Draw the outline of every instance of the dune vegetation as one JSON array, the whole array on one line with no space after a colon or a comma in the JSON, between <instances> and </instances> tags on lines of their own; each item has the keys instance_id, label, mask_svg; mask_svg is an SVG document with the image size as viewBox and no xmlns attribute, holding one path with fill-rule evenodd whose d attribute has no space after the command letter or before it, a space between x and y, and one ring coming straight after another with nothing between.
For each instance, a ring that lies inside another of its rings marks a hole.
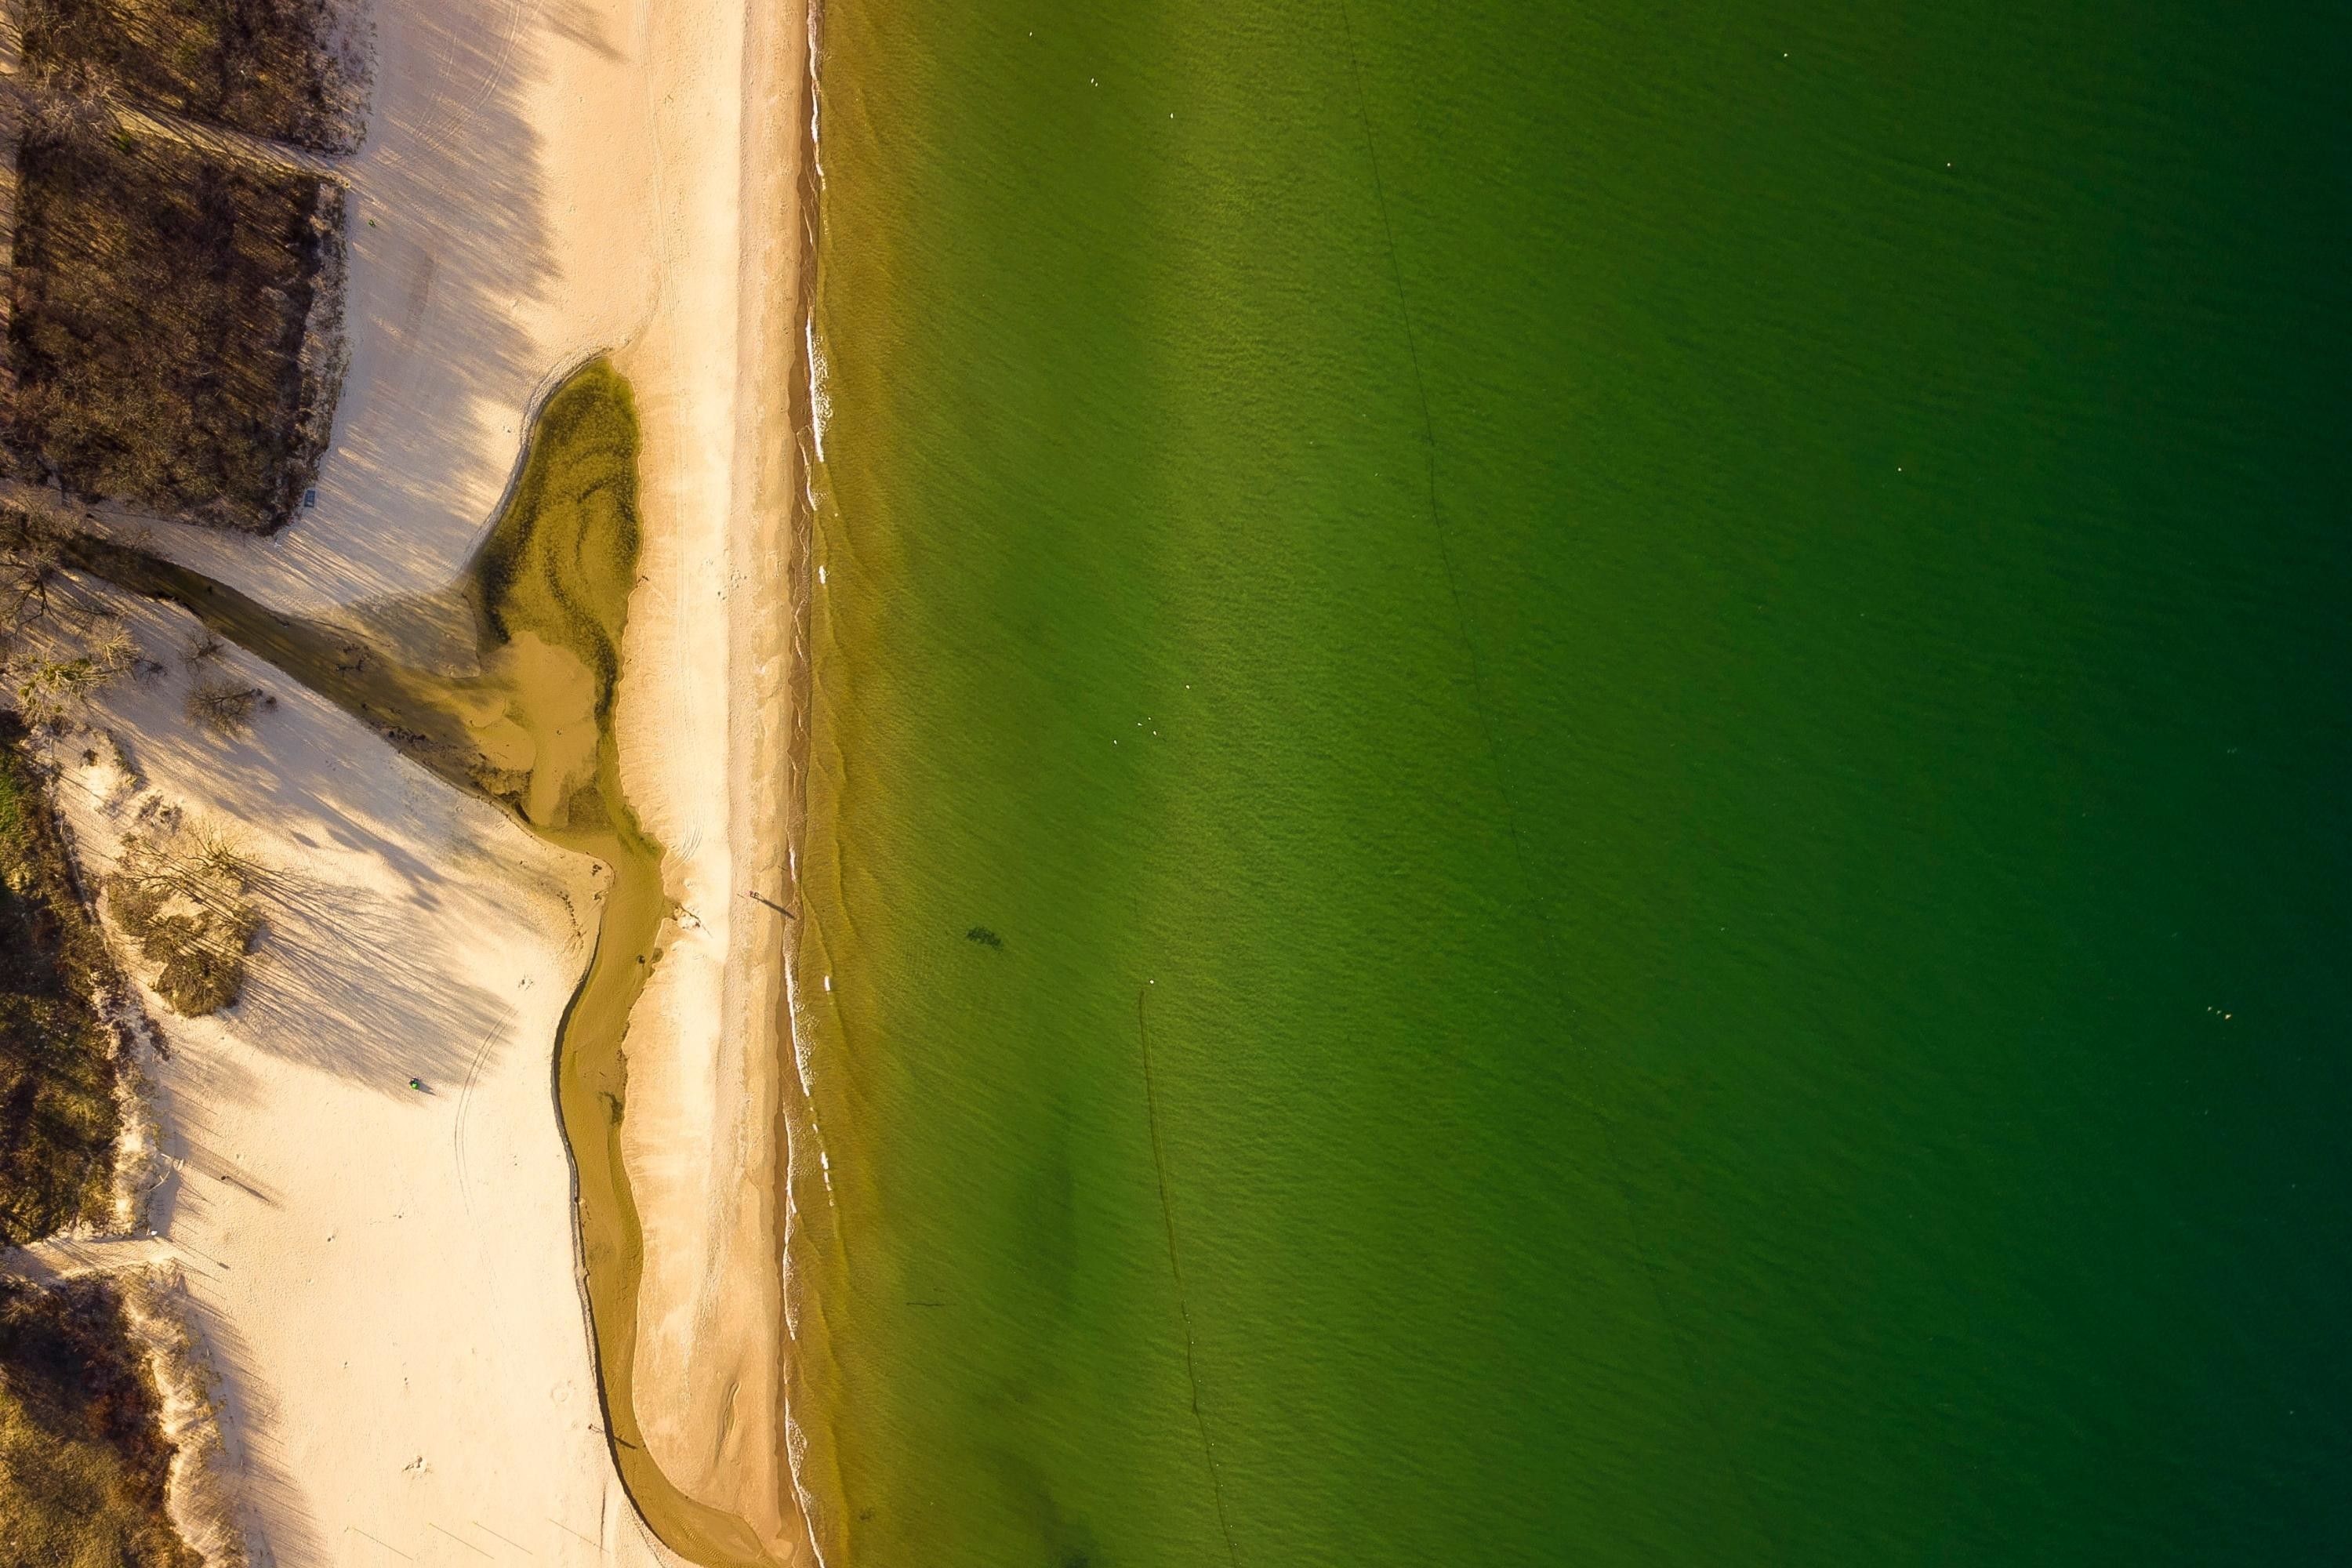
<instances>
[{"instance_id":1,"label":"dune vegetation","mask_svg":"<svg viewBox=\"0 0 2352 1568\"><path fill-rule=\"evenodd\" d=\"M318 150L347 151L358 143L366 82L337 29L335 14L320 0L24 0L21 24L24 67L35 84L82 94L118 96L153 107Z\"/></svg>"},{"instance_id":2,"label":"dune vegetation","mask_svg":"<svg viewBox=\"0 0 2352 1568\"><path fill-rule=\"evenodd\" d=\"M97 1012L95 997L115 985L113 965L96 926L77 896L51 805L22 748L23 730L13 715L0 715L0 1246L17 1245L79 1225L98 1225L108 1216L114 1149L120 1125L110 1032Z\"/></svg>"},{"instance_id":3,"label":"dune vegetation","mask_svg":"<svg viewBox=\"0 0 2352 1568\"><path fill-rule=\"evenodd\" d=\"M58 113L28 124L20 139L6 353L13 381L0 405L14 468L25 479L220 525L268 532L290 517L318 468L332 394L305 350L318 287L340 287L344 191L313 175L236 161Z\"/></svg>"},{"instance_id":4,"label":"dune vegetation","mask_svg":"<svg viewBox=\"0 0 2352 1568\"><path fill-rule=\"evenodd\" d=\"M161 1397L131 1337L120 1296L100 1278L82 1276L43 1287L0 1277L0 1561L70 1568L200 1568L203 1560L178 1536L166 1508L172 1446L160 1433Z\"/></svg>"}]
</instances>

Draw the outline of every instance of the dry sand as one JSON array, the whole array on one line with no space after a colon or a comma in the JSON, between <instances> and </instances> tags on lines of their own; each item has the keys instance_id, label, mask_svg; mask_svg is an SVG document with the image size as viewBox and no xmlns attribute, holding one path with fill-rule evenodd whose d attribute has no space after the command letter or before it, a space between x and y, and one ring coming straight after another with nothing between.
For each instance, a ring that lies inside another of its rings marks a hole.
<instances>
[{"instance_id":1,"label":"dry sand","mask_svg":"<svg viewBox=\"0 0 2352 1568\"><path fill-rule=\"evenodd\" d=\"M87 868L101 873L121 834L152 799L233 824L265 872L256 900L268 929L241 1003L215 1019L173 1019L151 997L171 1054L151 1066L161 1174L146 1218L183 1275L192 1323L218 1373L226 1468L255 1562L278 1564L460 1561L479 1553L558 1562L662 1563L624 1497L606 1449L572 1273L568 1166L554 1121L546 1048L583 959L598 891L579 859L541 846L500 813L391 759L365 727L232 648L206 661L277 696L247 738L195 734L181 714L192 671L170 652L194 640L194 622L178 611L140 604L130 608L142 643L165 658L166 673L118 687L95 716L123 741L127 773L108 748L63 773L60 794Z\"/></svg>"},{"instance_id":2,"label":"dry sand","mask_svg":"<svg viewBox=\"0 0 2352 1568\"><path fill-rule=\"evenodd\" d=\"M681 920L631 1027L624 1156L646 1242L635 1383L650 1451L681 1491L748 1521L779 1562L814 1557L783 1460L781 1247L774 1205L782 1040L780 920L749 895L782 900L791 470L787 410L801 230L794 211L807 44L802 1L377 0L375 100L366 147L352 161L351 368L316 506L270 542L154 524L161 550L291 612L441 587L457 574L498 507L535 398L580 361L608 348L635 387L643 421L644 575L631 606L618 718L626 793L670 856L665 875ZM284 704L246 742L192 737L167 687L127 686L111 717L158 787L198 808L255 826L257 846L317 891L274 923L250 999L221 1021L173 1026L179 1053L162 1076L167 1151L188 1162L159 1223L188 1259L277 1563L388 1561L372 1542L426 1562L510 1554L480 1531L546 1558L601 1540L619 1562L646 1560L598 1434L547 1058L562 1003L586 956L561 890L583 908L585 867L406 765L362 727L267 675Z\"/></svg>"}]
</instances>

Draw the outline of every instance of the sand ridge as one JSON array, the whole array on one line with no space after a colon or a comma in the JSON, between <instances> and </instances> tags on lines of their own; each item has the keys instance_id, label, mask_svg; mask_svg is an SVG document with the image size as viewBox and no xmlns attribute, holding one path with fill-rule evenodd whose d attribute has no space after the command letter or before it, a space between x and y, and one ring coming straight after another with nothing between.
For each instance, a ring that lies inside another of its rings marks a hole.
<instances>
[{"instance_id":1,"label":"sand ridge","mask_svg":"<svg viewBox=\"0 0 2352 1568\"><path fill-rule=\"evenodd\" d=\"M793 211L805 87L805 17L797 3L740 7L697 2L663 10L657 39L719 30L728 47L675 46L741 85L664 103L657 137L742 148L740 161L668 164L661 236L662 295L648 325L615 359L635 387L641 420L642 589L632 603L617 721L625 788L644 824L667 848L666 876L680 918L631 1026L623 1152L645 1239L635 1363L639 1417L655 1460L683 1492L748 1521L776 1561L806 1561L816 1552L793 1494L782 1422L784 1373L778 1098L785 1035L781 981L784 852L792 502L788 388L796 338L800 227ZM730 274L695 261L713 255L740 261Z\"/></svg>"}]
</instances>

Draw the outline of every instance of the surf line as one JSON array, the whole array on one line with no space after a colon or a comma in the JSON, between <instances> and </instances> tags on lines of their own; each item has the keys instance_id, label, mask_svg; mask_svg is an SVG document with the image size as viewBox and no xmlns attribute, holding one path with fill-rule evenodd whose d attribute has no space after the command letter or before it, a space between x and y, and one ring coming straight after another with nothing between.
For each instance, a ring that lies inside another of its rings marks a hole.
<instances>
[{"instance_id":1,"label":"surf line","mask_svg":"<svg viewBox=\"0 0 2352 1568\"><path fill-rule=\"evenodd\" d=\"M1137 1001L1139 1037L1150 1142L1168 1255L1183 1336L1192 1414L1201 1441L1220 1528L1226 1546L1229 1563L1238 1568L1237 1547L1228 1516L1220 1471L1202 1409L1194 1333L1179 1256L1145 1016L1147 987L1138 989Z\"/></svg>"}]
</instances>

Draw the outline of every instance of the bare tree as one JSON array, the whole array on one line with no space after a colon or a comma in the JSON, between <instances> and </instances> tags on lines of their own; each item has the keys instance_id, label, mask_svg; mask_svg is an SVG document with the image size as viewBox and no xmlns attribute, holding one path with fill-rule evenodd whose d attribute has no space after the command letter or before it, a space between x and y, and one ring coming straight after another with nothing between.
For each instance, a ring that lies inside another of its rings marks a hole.
<instances>
[{"instance_id":1,"label":"bare tree","mask_svg":"<svg viewBox=\"0 0 2352 1568\"><path fill-rule=\"evenodd\" d=\"M91 589L69 572L70 523L18 503L0 503L0 697L35 725L57 725L74 716L95 691L137 665L142 654L127 627Z\"/></svg>"},{"instance_id":2,"label":"bare tree","mask_svg":"<svg viewBox=\"0 0 2352 1568\"><path fill-rule=\"evenodd\" d=\"M250 897L256 881L265 873L236 830L206 821L185 822L176 811L164 811L149 826L125 837L116 868L101 888L108 910L150 963L159 966L151 983L174 1010L192 1017L233 1005L243 989L247 961L262 926Z\"/></svg>"},{"instance_id":3,"label":"bare tree","mask_svg":"<svg viewBox=\"0 0 2352 1568\"><path fill-rule=\"evenodd\" d=\"M233 738L249 732L256 710L275 705L275 700L262 689L246 685L225 676L209 676L196 682L188 694L186 710L191 719L202 727L218 735Z\"/></svg>"}]
</instances>

